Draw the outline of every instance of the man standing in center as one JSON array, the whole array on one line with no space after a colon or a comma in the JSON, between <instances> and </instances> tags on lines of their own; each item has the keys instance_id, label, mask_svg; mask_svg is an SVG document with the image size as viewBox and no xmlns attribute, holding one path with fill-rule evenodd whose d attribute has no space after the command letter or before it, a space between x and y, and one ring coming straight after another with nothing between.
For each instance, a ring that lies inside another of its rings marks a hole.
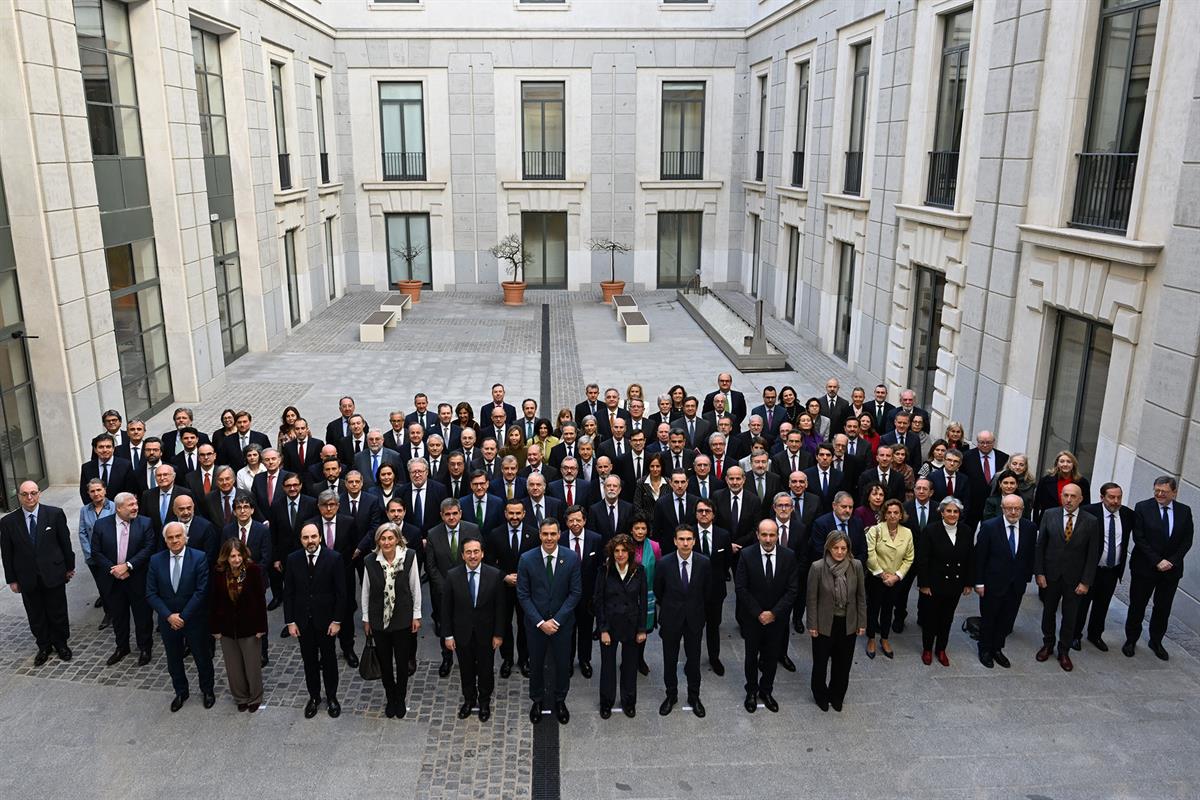
<instances>
[{"instance_id":1,"label":"man standing in center","mask_svg":"<svg viewBox=\"0 0 1200 800\"><path fill-rule=\"evenodd\" d=\"M146 578L146 596L148 604L158 615L158 625L175 694L169 709L176 713L189 697L189 686L184 664L184 643L188 643L196 666L205 710L215 705L214 676L208 620L209 567L203 550L187 547L188 536L183 524L174 520L164 526L162 535L166 546L151 557Z\"/></svg>"},{"instance_id":2,"label":"man standing in center","mask_svg":"<svg viewBox=\"0 0 1200 800\"><path fill-rule=\"evenodd\" d=\"M522 612L525 616L530 658L530 695L532 703L529 715L532 724L540 722L545 691L544 680L547 650L553 654L555 684L555 716L561 724L568 724L569 714L565 701L570 686L571 632L574 622L574 612L582 593L580 561L571 550L559 547L560 530L557 520L547 517L539 528L540 548L523 553L519 561L516 593Z\"/></svg>"},{"instance_id":3,"label":"man standing in center","mask_svg":"<svg viewBox=\"0 0 1200 800\"><path fill-rule=\"evenodd\" d=\"M683 524L676 527L674 534L675 552L665 556L655 569L654 589L660 621L660 635L662 639L666 696L658 712L665 717L678 701L678 676L677 665L681 638L684 645L688 703L697 717L704 718L706 711L700 699L700 670L701 644L706 618L706 603L712 592L713 577L709 558L693 551L696 535L691 526Z\"/></svg>"},{"instance_id":4,"label":"man standing in center","mask_svg":"<svg viewBox=\"0 0 1200 800\"><path fill-rule=\"evenodd\" d=\"M1078 484L1068 483L1061 491L1062 508L1049 510L1041 518L1035 553L1035 574L1038 587L1044 590L1042 624L1043 646L1036 654L1037 661L1044 662L1055 652L1055 620L1060 600L1062 604L1062 618L1058 638L1057 657L1062 670L1070 672L1073 668L1069 653L1081 597L1087 593L1094 581L1099 556L1100 540L1100 524L1093 515L1079 512L1084 495Z\"/></svg>"},{"instance_id":5,"label":"man standing in center","mask_svg":"<svg viewBox=\"0 0 1200 800\"><path fill-rule=\"evenodd\" d=\"M798 592L797 560L791 550L777 546L778 528L774 520L762 520L757 527L758 544L743 548L739 554L735 578L736 614L745 644L745 709L754 714L760 697L768 710L778 712L778 704L773 695L773 686L779 656L786 641L788 620Z\"/></svg>"},{"instance_id":6,"label":"man standing in center","mask_svg":"<svg viewBox=\"0 0 1200 800\"><path fill-rule=\"evenodd\" d=\"M1023 516L1024 503L1019 494L1006 495L1001 501L1002 516L986 520L979 530L975 550L977 583L974 588L980 599L981 624L978 645L979 661L989 669L997 664L1007 669L1012 665L1002 651L1007 636L1011 634L1028 584L1033 573L1037 534L1035 524Z\"/></svg>"},{"instance_id":7,"label":"man standing in center","mask_svg":"<svg viewBox=\"0 0 1200 800\"><path fill-rule=\"evenodd\" d=\"M299 639L309 700L304 711L305 718L314 718L319 708L322 679L326 690L328 715L334 718L340 716L341 709L337 694L339 676L335 642L346 614L347 600L347 573L341 554L336 550L323 546L319 526L315 522L303 525L300 536L301 549L291 552L286 561L284 589L284 615L291 636Z\"/></svg>"},{"instance_id":8,"label":"man standing in center","mask_svg":"<svg viewBox=\"0 0 1200 800\"><path fill-rule=\"evenodd\" d=\"M446 646L457 655L462 688L463 701L458 711L458 719L466 719L477 701L480 722L486 722L491 717L491 698L494 687L494 652L501 644L506 605L503 593L503 576L497 568L482 563L484 555L482 542L471 538L462 543L462 563L452 568L446 575L441 602L441 613L446 621L443 625Z\"/></svg>"}]
</instances>

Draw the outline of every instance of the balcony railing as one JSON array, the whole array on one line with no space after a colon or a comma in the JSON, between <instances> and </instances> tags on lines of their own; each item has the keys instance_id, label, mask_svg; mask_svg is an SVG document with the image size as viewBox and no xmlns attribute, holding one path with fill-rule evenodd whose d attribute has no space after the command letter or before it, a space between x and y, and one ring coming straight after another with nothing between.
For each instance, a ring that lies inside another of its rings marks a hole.
<instances>
[{"instance_id":1,"label":"balcony railing","mask_svg":"<svg viewBox=\"0 0 1200 800\"><path fill-rule=\"evenodd\" d=\"M382 152L383 170L383 181L421 181L426 179L425 158L425 152Z\"/></svg>"},{"instance_id":2,"label":"balcony railing","mask_svg":"<svg viewBox=\"0 0 1200 800\"><path fill-rule=\"evenodd\" d=\"M523 152L523 175L525 180L561 180L565 178L565 153L561 151L552 151L537 150Z\"/></svg>"},{"instance_id":3,"label":"balcony railing","mask_svg":"<svg viewBox=\"0 0 1200 800\"><path fill-rule=\"evenodd\" d=\"M861 182L863 153L859 151L846 151L845 156L845 172L843 192L848 195L859 195L861 191Z\"/></svg>"},{"instance_id":4,"label":"balcony railing","mask_svg":"<svg viewBox=\"0 0 1200 800\"><path fill-rule=\"evenodd\" d=\"M804 183L805 161L805 151L794 151L793 154L791 184L796 187L801 187Z\"/></svg>"},{"instance_id":5,"label":"balcony railing","mask_svg":"<svg viewBox=\"0 0 1200 800\"><path fill-rule=\"evenodd\" d=\"M320 168L320 174L321 184L326 184L330 183L329 156L328 152L322 152L319 154Z\"/></svg>"},{"instance_id":6,"label":"balcony railing","mask_svg":"<svg viewBox=\"0 0 1200 800\"><path fill-rule=\"evenodd\" d=\"M701 179L703 175L703 151L661 151L661 178L665 180L679 179L696 180Z\"/></svg>"},{"instance_id":7,"label":"balcony railing","mask_svg":"<svg viewBox=\"0 0 1200 800\"><path fill-rule=\"evenodd\" d=\"M955 201L959 153L955 151L930 151L929 155L930 159L926 205L944 208L953 208Z\"/></svg>"},{"instance_id":8,"label":"balcony railing","mask_svg":"<svg viewBox=\"0 0 1200 800\"><path fill-rule=\"evenodd\" d=\"M764 174L764 150L756 150L755 175L755 181L762 181Z\"/></svg>"},{"instance_id":9,"label":"balcony railing","mask_svg":"<svg viewBox=\"0 0 1200 800\"><path fill-rule=\"evenodd\" d=\"M1075 227L1120 234L1126 233L1131 204L1138 157L1138 153L1078 153L1078 169L1073 212L1070 224Z\"/></svg>"},{"instance_id":10,"label":"balcony railing","mask_svg":"<svg viewBox=\"0 0 1200 800\"><path fill-rule=\"evenodd\" d=\"M292 188L292 181L290 167L290 156L286 153L278 153L278 160L279 183L281 190L288 190Z\"/></svg>"}]
</instances>

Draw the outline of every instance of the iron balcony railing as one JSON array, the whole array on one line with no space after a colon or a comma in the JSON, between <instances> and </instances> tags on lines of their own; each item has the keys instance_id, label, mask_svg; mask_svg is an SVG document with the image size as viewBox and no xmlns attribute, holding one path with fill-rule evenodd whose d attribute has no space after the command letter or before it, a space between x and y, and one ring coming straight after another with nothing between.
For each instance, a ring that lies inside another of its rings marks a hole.
<instances>
[{"instance_id":1,"label":"iron balcony railing","mask_svg":"<svg viewBox=\"0 0 1200 800\"><path fill-rule=\"evenodd\" d=\"M536 151L523 151L523 175L526 180L561 180L565 178L565 153L561 151L534 150Z\"/></svg>"},{"instance_id":2,"label":"iron balcony railing","mask_svg":"<svg viewBox=\"0 0 1200 800\"><path fill-rule=\"evenodd\" d=\"M426 179L425 158L425 152L382 152L383 178L386 181L420 181Z\"/></svg>"},{"instance_id":3,"label":"iron balcony railing","mask_svg":"<svg viewBox=\"0 0 1200 800\"><path fill-rule=\"evenodd\" d=\"M847 151L845 155L845 172L843 189L844 194L858 196L861 191L861 182L863 153L859 151Z\"/></svg>"},{"instance_id":4,"label":"iron balcony railing","mask_svg":"<svg viewBox=\"0 0 1200 800\"><path fill-rule=\"evenodd\" d=\"M703 174L703 151L661 151L661 176L663 180L676 179L701 179Z\"/></svg>"},{"instance_id":5,"label":"iron balcony railing","mask_svg":"<svg viewBox=\"0 0 1200 800\"><path fill-rule=\"evenodd\" d=\"M1119 234L1124 234L1127 228L1131 205L1138 157L1138 153L1079 153L1074 205L1071 221L1071 226Z\"/></svg>"},{"instance_id":6,"label":"iron balcony railing","mask_svg":"<svg viewBox=\"0 0 1200 800\"><path fill-rule=\"evenodd\" d=\"M950 209L954 207L955 202L959 153L955 151L930 151L930 157L926 205Z\"/></svg>"}]
</instances>

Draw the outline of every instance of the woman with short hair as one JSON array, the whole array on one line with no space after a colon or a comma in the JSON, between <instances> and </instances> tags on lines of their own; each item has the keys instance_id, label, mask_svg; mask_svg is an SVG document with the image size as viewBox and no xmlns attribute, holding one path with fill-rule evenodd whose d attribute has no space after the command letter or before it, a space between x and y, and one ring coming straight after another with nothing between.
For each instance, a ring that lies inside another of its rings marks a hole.
<instances>
[{"instance_id":1,"label":"woman with short hair","mask_svg":"<svg viewBox=\"0 0 1200 800\"><path fill-rule=\"evenodd\" d=\"M386 696L385 716L389 718L404 718L407 712L406 703L409 657L415 651L416 635L421 625L421 586L415 551L408 547L399 527L388 521L378 527L375 534L376 549L365 557L360 601L363 612L363 629L367 637L373 638Z\"/></svg>"},{"instance_id":2,"label":"woman with short hair","mask_svg":"<svg viewBox=\"0 0 1200 800\"><path fill-rule=\"evenodd\" d=\"M971 592L973 587L973 535L961 522L963 504L956 497L946 497L939 504L940 519L931 520L922 535L922 544L918 556L918 583L924 608L919 615L922 621L923 664L930 665L935 655L941 665L948 667L950 662L946 652L952 622L959 600Z\"/></svg>"}]
</instances>

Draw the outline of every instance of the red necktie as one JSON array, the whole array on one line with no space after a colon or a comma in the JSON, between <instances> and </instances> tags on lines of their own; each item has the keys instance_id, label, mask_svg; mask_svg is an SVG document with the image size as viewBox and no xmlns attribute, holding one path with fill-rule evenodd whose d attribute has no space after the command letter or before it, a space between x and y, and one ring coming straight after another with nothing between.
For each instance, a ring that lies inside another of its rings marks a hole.
<instances>
[{"instance_id":1,"label":"red necktie","mask_svg":"<svg viewBox=\"0 0 1200 800\"><path fill-rule=\"evenodd\" d=\"M983 455L983 473L985 480L990 483L992 477L992 473L990 463L990 459L987 455Z\"/></svg>"},{"instance_id":2,"label":"red necktie","mask_svg":"<svg viewBox=\"0 0 1200 800\"><path fill-rule=\"evenodd\" d=\"M580 537L576 536L574 539L574 547L575 553L580 560L582 560L581 546L580 543Z\"/></svg>"},{"instance_id":3,"label":"red necktie","mask_svg":"<svg viewBox=\"0 0 1200 800\"><path fill-rule=\"evenodd\" d=\"M298 458L300 465L304 465L305 461L304 454L304 441L300 441L298 444Z\"/></svg>"},{"instance_id":4,"label":"red necktie","mask_svg":"<svg viewBox=\"0 0 1200 800\"><path fill-rule=\"evenodd\" d=\"M716 465L716 477L721 480L722 474L723 458L717 460Z\"/></svg>"},{"instance_id":5,"label":"red necktie","mask_svg":"<svg viewBox=\"0 0 1200 800\"><path fill-rule=\"evenodd\" d=\"M269 473L267 474L267 495L268 505L272 505L274 486L274 482L275 476Z\"/></svg>"},{"instance_id":6,"label":"red necktie","mask_svg":"<svg viewBox=\"0 0 1200 800\"><path fill-rule=\"evenodd\" d=\"M204 492L207 496L211 491L211 473L207 472L204 475Z\"/></svg>"},{"instance_id":7,"label":"red necktie","mask_svg":"<svg viewBox=\"0 0 1200 800\"><path fill-rule=\"evenodd\" d=\"M954 491L954 480L952 475L947 475L947 495L953 495Z\"/></svg>"},{"instance_id":8,"label":"red necktie","mask_svg":"<svg viewBox=\"0 0 1200 800\"><path fill-rule=\"evenodd\" d=\"M573 483L567 485L566 498L566 502L568 507L573 506Z\"/></svg>"}]
</instances>

